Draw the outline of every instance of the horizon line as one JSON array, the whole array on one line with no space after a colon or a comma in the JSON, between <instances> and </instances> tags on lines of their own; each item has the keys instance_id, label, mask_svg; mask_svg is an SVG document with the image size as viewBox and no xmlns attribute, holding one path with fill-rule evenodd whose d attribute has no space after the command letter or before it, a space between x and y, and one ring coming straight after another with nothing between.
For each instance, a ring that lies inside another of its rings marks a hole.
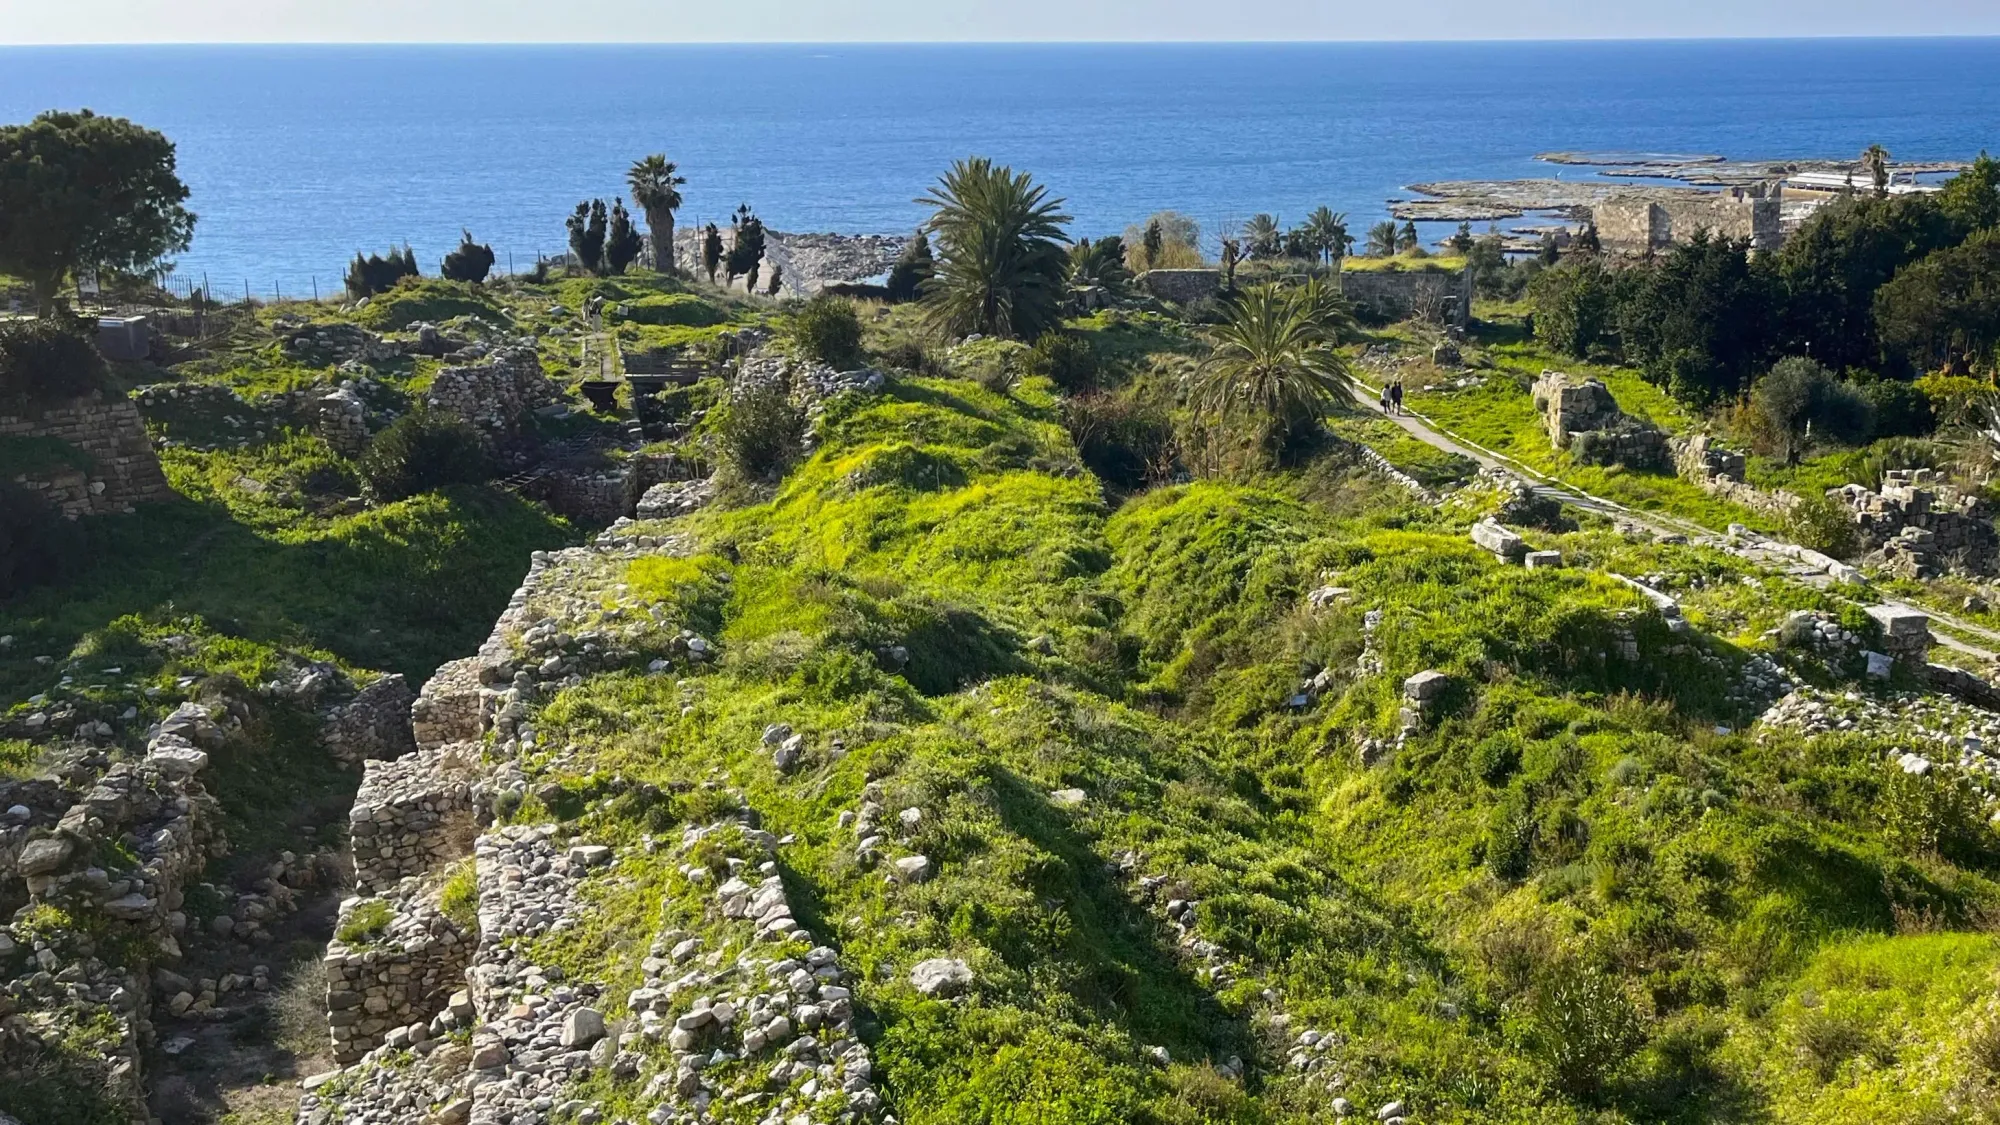
<instances>
[{"instance_id":1,"label":"horizon line","mask_svg":"<svg viewBox=\"0 0 2000 1125\"><path fill-rule=\"evenodd\" d=\"M1104 46L1171 47L1394 45L1666 44L1671 43L1796 43L1958 41L2000 40L2000 32L1957 33L1773 35L1603 36L1520 36L1441 38L1133 39L995 39L663 40L559 40L537 39L448 40L322 40L300 39L254 40L137 40L0 42L0 49L39 49L183 47L451 47L476 48L545 47L594 48L647 47L1023 47Z\"/></svg>"}]
</instances>

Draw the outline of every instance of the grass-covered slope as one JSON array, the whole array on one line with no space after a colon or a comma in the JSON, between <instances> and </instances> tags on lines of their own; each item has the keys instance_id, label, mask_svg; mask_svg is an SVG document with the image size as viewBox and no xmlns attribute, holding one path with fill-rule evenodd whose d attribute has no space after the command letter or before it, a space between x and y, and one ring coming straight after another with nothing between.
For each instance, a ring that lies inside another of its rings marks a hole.
<instances>
[{"instance_id":1,"label":"grass-covered slope","mask_svg":"<svg viewBox=\"0 0 2000 1125\"><path fill-rule=\"evenodd\" d=\"M819 446L763 504L682 519L694 557L636 562L609 598L658 602L720 644L723 658L699 672L602 674L554 697L537 716L529 798L510 817L569 820L591 838L631 844L747 803L780 838L785 877L805 923L855 969L880 1086L904 1122L1316 1121L1401 1100L1420 1121L1880 1120L1884 1105L1990 1106L1992 943L1972 933L1995 902L2000 846L1948 772L1910 779L1863 739L1738 733L1730 686L1745 654L1725 641L1671 630L1634 592L1589 565L1734 578L1708 553L1589 532L1546 537L1584 567L1534 571L1505 567L1465 543L1463 518L1380 499L1364 517L1337 518L1281 486L1177 485L1110 509L1064 437L1048 385L1032 379L1006 395L961 381L901 379L879 397L838 399L820 421ZM678 853L633 848L590 924L538 949L536 957L626 987L639 980ZM1690 600L1690 619L1750 638L1768 621L1722 584ZM929 1000L909 985L910 967L937 955L963 958L976 976L966 998ZM1403 739L1402 679L1425 668L1447 674L1446 693ZM780 722L805 737L802 763L781 772L763 735ZM861 856L849 814L879 805L880 863ZM641 1096L604 1077L590 1092L611 1112L643 1112ZM889 859L928 857L928 881L885 878ZM1327 584L1347 590L1314 609L1305 595Z\"/></svg>"}]
</instances>

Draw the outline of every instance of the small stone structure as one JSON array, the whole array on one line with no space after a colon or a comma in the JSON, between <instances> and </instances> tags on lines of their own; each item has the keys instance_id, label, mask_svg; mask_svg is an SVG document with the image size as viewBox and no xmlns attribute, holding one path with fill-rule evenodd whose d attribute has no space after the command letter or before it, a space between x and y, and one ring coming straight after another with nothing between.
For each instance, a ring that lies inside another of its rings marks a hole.
<instances>
[{"instance_id":1,"label":"small stone structure","mask_svg":"<svg viewBox=\"0 0 2000 1125\"><path fill-rule=\"evenodd\" d=\"M465 854L476 830L473 782L480 748L471 744L455 743L394 759L368 761L349 818L357 889L365 893L386 891L405 877L427 873L445 861Z\"/></svg>"},{"instance_id":2,"label":"small stone structure","mask_svg":"<svg viewBox=\"0 0 2000 1125\"><path fill-rule=\"evenodd\" d=\"M12 438L53 439L64 443L80 454L80 465L64 465L15 475L13 481L42 494L68 517L131 511L134 504L166 500L173 496L136 406L126 397L95 392L24 415L0 415L0 443Z\"/></svg>"},{"instance_id":3,"label":"small stone structure","mask_svg":"<svg viewBox=\"0 0 2000 1125\"><path fill-rule=\"evenodd\" d=\"M1427 316L1447 324L1463 327L1470 325L1473 288L1470 266L1458 272L1440 269L1370 270L1346 270L1338 275L1341 290L1356 311L1378 319L1395 321L1417 316Z\"/></svg>"},{"instance_id":4,"label":"small stone structure","mask_svg":"<svg viewBox=\"0 0 2000 1125\"><path fill-rule=\"evenodd\" d=\"M1663 468L1669 461L1665 435L1649 423L1624 414L1606 386L1599 379L1576 380L1562 372L1544 371L1533 387L1534 400L1555 448L1569 450L1579 462L1645 468Z\"/></svg>"},{"instance_id":5,"label":"small stone structure","mask_svg":"<svg viewBox=\"0 0 2000 1125\"><path fill-rule=\"evenodd\" d=\"M352 389L344 386L317 399L315 403L315 427L320 436L338 452L350 457L359 457L367 446L369 437L365 403Z\"/></svg>"},{"instance_id":6,"label":"small stone structure","mask_svg":"<svg viewBox=\"0 0 2000 1125\"><path fill-rule=\"evenodd\" d=\"M690 513L706 506L714 497L714 485L712 480L688 481L661 483L648 489L637 503L636 518L644 520L670 518Z\"/></svg>"},{"instance_id":7,"label":"small stone structure","mask_svg":"<svg viewBox=\"0 0 2000 1125\"><path fill-rule=\"evenodd\" d=\"M1933 640L1930 632L1928 615L1908 606L1884 604L1865 607L1865 613L1880 626L1883 637L1882 642L1885 652L1892 657L1919 667L1926 663Z\"/></svg>"},{"instance_id":8,"label":"small stone structure","mask_svg":"<svg viewBox=\"0 0 2000 1125\"><path fill-rule=\"evenodd\" d=\"M384 929L350 945L335 937L321 958L326 976L325 1005L334 1061L344 1066L357 1061L399 1029L427 1022L446 1007L452 992L461 986L476 944L476 935L466 933L438 908L436 889L403 891L381 899L353 897L342 902L336 932L352 924L361 911L389 909L390 917Z\"/></svg>"},{"instance_id":9,"label":"small stone structure","mask_svg":"<svg viewBox=\"0 0 2000 1125\"><path fill-rule=\"evenodd\" d=\"M1140 281L1148 293L1162 300L1185 305L1216 297L1221 293L1223 281L1222 271L1214 269L1195 268L1191 269L1153 269L1140 276Z\"/></svg>"},{"instance_id":10,"label":"small stone structure","mask_svg":"<svg viewBox=\"0 0 2000 1125\"><path fill-rule=\"evenodd\" d=\"M1905 577L1933 577L1947 570L1989 576L2000 563L2000 534L1996 534L1991 508L1976 495L1963 492L1930 469L1886 471L1881 492L1873 492L1858 484L1846 485L1827 493L1852 511L1865 548L1874 552L1867 560Z\"/></svg>"},{"instance_id":11,"label":"small stone structure","mask_svg":"<svg viewBox=\"0 0 2000 1125\"><path fill-rule=\"evenodd\" d=\"M430 407L472 425L490 435L509 434L519 429L524 419L535 410L555 402L559 396L559 387L544 374L539 357L531 348L511 347L496 350L486 361L471 365L445 367L436 374L426 399Z\"/></svg>"},{"instance_id":12,"label":"small stone structure","mask_svg":"<svg viewBox=\"0 0 2000 1125\"><path fill-rule=\"evenodd\" d=\"M1774 250L1783 242L1781 182L1728 188L1720 192L1688 193L1683 197L1669 200L1637 195L1615 195L1593 208L1593 220L1602 247L1610 253L1648 255L1687 241L1702 230L1723 238L1749 241L1753 250Z\"/></svg>"},{"instance_id":13,"label":"small stone structure","mask_svg":"<svg viewBox=\"0 0 2000 1125\"><path fill-rule=\"evenodd\" d=\"M1489 518L1474 524L1469 533L1475 544L1509 563L1521 562L1529 552L1525 543L1520 535Z\"/></svg>"},{"instance_id":14,"label":"small stone structure","mask_svg":"<svg viewBox=\"0 0 2000 1125\"><path fill-rule=\"evenodd\" d=\"M358 692L352 700L329 709L322 721L321 742L335 759L347 765L358 765L365 760L398 758L416 749L409 713L415 698L402 674L388 674Z\"/></svg>"}]
</instances>

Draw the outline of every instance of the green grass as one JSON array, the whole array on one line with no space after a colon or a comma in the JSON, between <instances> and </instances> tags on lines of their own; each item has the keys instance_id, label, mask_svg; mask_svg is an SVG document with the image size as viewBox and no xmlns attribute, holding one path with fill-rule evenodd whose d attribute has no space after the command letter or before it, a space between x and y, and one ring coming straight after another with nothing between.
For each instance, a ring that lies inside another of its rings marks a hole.
<instances>
[{"instance_id":1,"label":"green grass","mask_svg":"<svg viewBox=\"0 0 2000 1125\"><path fill-rule=\"evenodd\" d=\"M1458 272L1463 271L1467 260L1461 256L1449 255L1428 255L1420 257L1407 254L1400 254L1392 257L1347 256L1341 259L1341 271L1346 272L1394 272L1415 271Z\"/></svg>"},{"instance_id":2,"label":"green grass","mask_svg":"<svg viewBox=\"0 0 2000 1125\"><path fill-rule=\"evenodd\" d=\"M65 470L88 471L95 463L88 453L58 438L46 436L0 436L0 481L23 475L38 475Z\"/></svg>"}]
</instances>

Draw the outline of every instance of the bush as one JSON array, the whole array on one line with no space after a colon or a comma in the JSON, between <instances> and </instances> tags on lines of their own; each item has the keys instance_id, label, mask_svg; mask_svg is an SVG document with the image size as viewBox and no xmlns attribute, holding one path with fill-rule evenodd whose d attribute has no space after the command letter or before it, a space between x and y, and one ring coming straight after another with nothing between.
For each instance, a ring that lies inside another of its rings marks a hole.
<instances>
[{"instance_id":1,"label":"bush","mask_svg":"<svg viewBox=\"0 0 2000 1125\"><path fill-rule=\"evenodd\" d=\"M30 587L49 582L75 570L81 564L85 546L84 534L76 522L65 518L39 494L8 482L0 482L0 597L8 597Z\"/></svg>"},{"instance_id":2,"label":"bush","mask_svg":"<svg viewBox=\"0 0 2000 1125\"><path fill-rule=\"evenodd\" d=\"M1166 411L1113 394L1095 393L1069 398L1062 403L1062 420L1085 465L1105 483L1129 492L1169 474L1176 454L1174 427Z\"/></svg>"},{"instance_id":3,"label":"bush","mask_svg":"<svg viewBox=\"0 0 2000 1125\"><path fill-rule=\"evenodd\" d=\"M345 285L349 294L357 300L388 291L404 278L420 276L413 250L407 245L399 251L393 249L385 256L357 254L346 274Z\"/></svg>"},{"instance_id":4,"label":"bush","mask_svg":"<svg viewBox=\"0 0 2000 1125\"><path fill-rule=\"evenodd\" d=\"M1587 1098L1596 1094L1607 1077L1645 1042L1639 1016L1618 982L1605 973L1574 965L1550 967L1533 998L1531 1017L1535 1049L1544 1062L1553 1085L1574 1097Z\"/></svg>"},{"instance_id":5,"label":"bush","mask_svg":"<svg viewBox=\"0 0 2000 1125\"><path fill-rule=\"evenodd\" d=\"M1042 335L1036 342L1029 357L1030 371L1049 378L1064 390L1073 392L1084 390L1095 384L1099 371L1099 364L1094 348L1085 337L1059 330L1053 330Z\"/></svg>"},{"instance_id":6,"label":"bush","mask_svg":"<svg viewBox=\"0 0 2000 1125\"><path fill-rule=\"evenodd\" d=\"M1825 368L1808 358L1790 357L1778 362L1753 388L1751 398L1777 454L1789 464L1795 463L1811 442L1828 439L1855 445L1867 440L1874 421L1869 401L1853 384L1841 381Z\"/></svg>"},{"instance_id":7,"label":"bush","mask_svg":"<svg viewBox=\"0 0 2000 1125\"><path fill-rule=\"evenodd\" d=\"M791 333L801 350L812 359L836 368L851 367L859 358L863 326L853 303L840 297L822 294L809 299L793 318Z\"/></svg>"},{"instance_id":8,"label":"bush","mask_svg":"<svg viewBox=\"0 0 2000 1125\"><path fill-rule=\"evenodd\" d=\"M490 245L476 244L468 229L462 232L461 244L444 258L441 264L441 276L449 280L478 284L486 279L495 261L495 255Z\"/></svg>"},{"instance_id":9,"label":"bush","mask_svg":"<svg viewBox=\"0 0 2000 1125\"><path fill-rule=\"evenodd\" d=\"M1873 432L1877 437L1919 437L1929 434L1937 425L1937 416L1930 399L1915 385L1895 379L1873 379L1854 383L1868 404L1874 421Z\"/></svg>"},{"instance_id":10,"label":"bush","mask_svg":"<svg viewBox=\"0 0 2000 1125\"><path fill-rule=\"evenodd\" d=\"M486 479L487 455L481 436L468 424L420 409L397 420L373 439L360 464L361 476L370 494L380 502L399 500L455 483L476 483Z\"/></svg>"},{"instance_id":11,"label":"bush","mask_svg":"<svg viewBox=\"0 0 2000 1125\"><path fill-rule=\"evenodd\" d=\"M0 397L31 401L41 401L79 397L106 385L106 365L88 334L86 321L66 318L45 318L0 324Z\"/></svg>"},{"instance_id":12,"label":"bush","mask_svg":"<svg viewBox=\"0 0 2000 1125\"><path fill-rule=\"evenodd\" d=\"M1795 543L1836 558L1850 558L1859 548L1858 534L1853 520L1845 506L1825 496L1805 496L1784 518L1783 527L1785 535Z\"/></svg>"},{"instance_id":13,"label":"bush","mask_svg":"<svg viewBox=\"0 0 2000 1125\"><path fill-rule=\"evenodd\" d=\"M739 389L719 411L717 427L723 461L743 478L756 479L774 475L791 462L801 446L806 424L805 412L791 402L785 387L767 383Z\"/></svg>"}]
</instances>

